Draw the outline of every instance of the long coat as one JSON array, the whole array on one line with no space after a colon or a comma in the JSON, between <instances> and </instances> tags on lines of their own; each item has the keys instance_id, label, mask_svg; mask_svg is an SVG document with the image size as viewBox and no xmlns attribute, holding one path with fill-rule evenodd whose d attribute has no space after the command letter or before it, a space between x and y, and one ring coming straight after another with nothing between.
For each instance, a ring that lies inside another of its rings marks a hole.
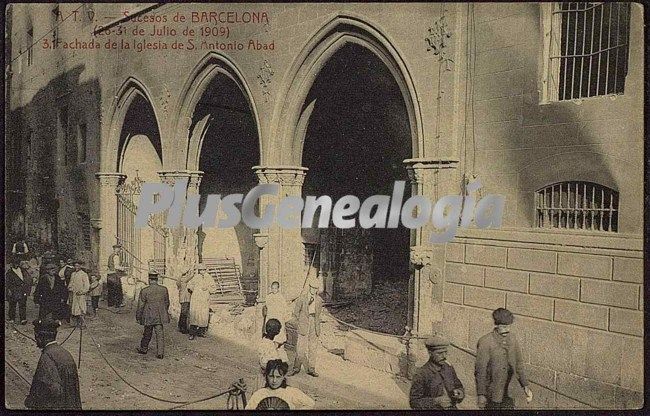
<instances>
[{"instance_id":1,"label":"long coat","mask_svg":"<svg viewBox=\"0 0 650 416\"><path fill-rule=\"evenodd\" d=\"M293 314L293 318L297 320L298 332L300 335L307 336L309 331L309 304L310 296L309 292L303 292L295 302ZM314 294L315 310L314 320L315 324L315 330L316 336L320 336L320 316L323 300L318 294Z\"/></svg>"},{"instance_id":2,"label":"long coat","mask_svg":"<svg viewBox=\"0 0 650 416\"><path fill-rule=\"evenodd\" d=\"M76 410L82 410L81 403L78 372L72 355L65 349L56 343L52 343L44 348L38 363L36 371L33 377L29 394L25 400L25 406L29 409Z\"/></svg>"},{"instance_id":3,"label":"long coat","mask_svg":"<svg viewBox=\"0 0 650 416\"><path fill-rule=\"evenodd\" d=\"M209 320L210 298L210 294L213 294L217 292L217 286L212 276L207 273L199 273L189 282L187 287L191 294L189 317L189 324L199 327L208 327Z\"/></svg>"},{"instance_id":4,"label":"long coat","mask_svg":"<svg viewBox=\"0 0 650 416\"><path fill-rule=\"evenodd\" d=\"M430 360L421 367L418 368L413 378L411 388L409 394L409 402L412 409L419 410L425 410L429 409L438 410L445 410L435 402L435 398L445 395L449 397L452 403L452 409L456 409L456 404L460 402L452 397L451 393L456 389L464 390L463 384L458 378L456 373L453 367L447 363L439 365Z\"/></svg>"},{"instance_id":5,"label":"long coat","mask_svg":"<svg viewBox=\"0 0 650 416\"><path fill-rule=\"evenodd\" d=\"M140 291L136 315L136 319L139 324L146 326L155 325L159 325L170 322L170 319L168 310L170 305L169 294L166 287L155 283L151 283Z\"/></svg>"},{"instance_id":6,"label":"long coat","mask_svg":"<svg viewBox=\"0 0 650 416\"><path fill-rule=\"evenodd\" d=\"M55 274L51 274L44 270L40 275L40 277L35 289L33 297L35 303L48 312L53 312L57 310L57 307L60 303L60 298L58 294L59 289L57 286L57 282L58 276Z\"/></svg>"},{"instance_id":7,"label":"long coat","mask_svg":"<svg viewBox=\"0 0 650 416\"><path fill-rule=\"evenodd\" d=\"M90 287L89 278L86 272L81 270L72 273L68 287L70 294L68 301L71 306L71 315L76 316L85 315L87 311L87 294Z\"/></svg>"},{"instance_id":8,"label":"long coat","mask_svg":"<svg viewBox=\"0 0 650 416\"><path fill-rule=\"evenodd\" d=\"M5 291L7 300L12 300L19 301L28 296L31 292L32 281L31 276L26 269L20 267L23 278L21 279L16 272L15 272L10 267L5 274Z\"/></svg>"},{"instance_id":9,"label":"long coat","mask_svg":"<svg viewBox=\"0 0 650 416\"><path fill-rule=\"evenodd\" d=\"M483 395L493 402L500 403L507 395L509 383L515 374L521 386L526 387L528 383L524 369L521 351L515 334L511 333L505 336L500 335L494 330L479 339L477 345L477 357L475 363L475 369L476 391L477 395Z\"/></svg>"}]
</instances>

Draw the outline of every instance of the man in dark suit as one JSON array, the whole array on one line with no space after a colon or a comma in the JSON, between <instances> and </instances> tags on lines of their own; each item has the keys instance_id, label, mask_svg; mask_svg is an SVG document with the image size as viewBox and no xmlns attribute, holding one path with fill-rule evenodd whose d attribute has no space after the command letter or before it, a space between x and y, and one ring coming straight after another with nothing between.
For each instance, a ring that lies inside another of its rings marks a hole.
<instances>
[{"instance_id":1,"label":"man in dark suit","mask_svg":"<svg viewBox=\"0 0 650 416\"><path fill-rule=\"evenodd\" d=\"M148 276L149 278L149 285L142 289L140 292L136 314L136 319L138 323L144 326L144 331L140 346L136 351L141 354L147 354L150 341L154 332L156 337L157 358L162 359L164 356L164 335L163 324L170 322L168 309L170 305L169 295L166 287L158 284L158 272L154 271L150 271Z\"/></svg>"},{"instance_id":2,"label":"man in dark suit","mask_svg":"<svg viewBox=\"0 0 650 416\"><path fill-rule=\"evenodd\" d=\"M295 302L293 314L293 319L297 321L298 333L298 338L296 348L296 357L292 374L299 373L302 365L306 367L308 374L314 377L319 376L315 368L318 337L320 336L320 316L323 300L318 294L320 283L317 278L313 277L309 279L309 289L301 294Z\"/></svg>"},{"instance_id":3,"label":"man in dark suit","mask_svg":"<svg viewBox=\"0 0 650 416\"><path fill-rule=\"evenodd\" d=\"M480 338L477 345L477 355L475 365L475 371L477 402L479 408L489 410L503 410L514 409L514 400L508 396L508 388L513 375L517 378L520 384L524 389L528 403L532 400L533 394L529 387L524 368L521 351L516 336L510 333L510 327L514 319L513 314L505 308L498 308L492 313L495 326L494 330Z\"/></svg>"},{"instance_id":4,"label":"man in dark suit","mask_svg":"<svg viewBox=\"0 0 650 416\"><path fill-rule=\"evenodd\" d=\"M15 256L12 260L11 266L5 275L5 284L6 298L9 304L9 322L16 321L16 306L18 306L21 325L27 324L26 313L26 302L27 298L31 293L32 282L31 277L27 270L20 266L20 259Z\"/></svg>"},{"instance_id":5,"label":"man in dark suit","mask_svg":"<svg viewBox=\"0 0 650 416\"><path fill-rule=\"evenodd\" d=\"M58 268L54 261L54 256L44 256L42 270L33 296L34 302L39 305L39 320L48 315L58 318L57 315L60 309L60 298L59 293L60 289L57 285L58 272Z\"/></svg>"},{"instance_id":6,"label":"man in dark suit","mask_svg":"<svg viewBox=\"0 0 650 416\"><path fill-rule=\"evenodd\" d=\"M76 364L71 354L56 342L57 329L60 324L49 317L33 321L37 346L43 350L32 380L30 391L23 404L29 409L46 410L82 410L80 395L79 380Z\"/></svg>"}]
</instances>

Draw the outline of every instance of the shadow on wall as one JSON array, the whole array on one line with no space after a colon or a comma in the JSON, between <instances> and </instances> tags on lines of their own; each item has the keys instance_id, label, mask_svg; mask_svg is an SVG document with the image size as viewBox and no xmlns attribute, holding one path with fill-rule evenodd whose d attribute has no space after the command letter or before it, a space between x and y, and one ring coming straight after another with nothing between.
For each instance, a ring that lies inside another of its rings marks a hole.
<instances>
[{"instance_id":1,"label":"shadow on wall","mask_svg":"<svg viewBox=\"0 0 650 416\"><path fill-rule=\"evenodd\" d=\"M20 215L24 215L26 238L37 246L52 248L71 256L84 254L87 260L93 259L97 247L90 247L96 231L90 227L89 218L95 218L95 201L88 199L95 186L94 174L99 164L100 110L101 92L97 78L81 83L80 79L85 70L85 65L78 65L54 78L36 92L27 103L9 111L6 116L6 201L7 215L6 220L8 224L18 221ZM18 75L22 77L22 82L12 81L10 94L15 97L26 97L31 91L28 86L37 81L28 78L37 67L25 67Z\"/></svg>"}]
</instances>

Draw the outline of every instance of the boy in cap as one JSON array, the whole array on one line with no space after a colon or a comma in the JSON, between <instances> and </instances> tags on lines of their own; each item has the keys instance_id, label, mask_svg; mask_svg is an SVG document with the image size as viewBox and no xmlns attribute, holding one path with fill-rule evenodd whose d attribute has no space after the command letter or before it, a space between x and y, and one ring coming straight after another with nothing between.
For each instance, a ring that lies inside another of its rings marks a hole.
<instances>
[{"instance_id":1,"label":"boy in cap","mask_svg":"<svg viewBox=\"0 0 650 416\"><path fill-rule=\"evenodd\" d=\"M441 336L436 335L424 341L429 354L430 360L416 371L412 383L409 396L409 402L412 409L421 410L457 410L456 405L464 399L465 395L463 384L459 380L453 367L447 363L446 359L449 342Z\"/></svg>"},{"instance_id":2,"label":"boy in cap","mask_svg":"<svg viewBox=\"0 0 650 416\"><path fill-rule=\"evenodd\" d=\"M31 385L30 391L23 404L29 409L48 410L82 410L81 404L78 372L72 355L55 341L59 324L48 316L43 319L33 321L34 327L36 344L42 351Z\"/></svg>"},{"instance_id":3,"label":"boy in cap","mask_svg":"<svg viewBox=\"0 0 650 416\"><path fill-rule=\"evenodd\" d=\"M315 277L310 277L308 281L309 288L301 294L295 302L293 314L293 319L297 320L298 332L298 338L296 348L296 357L292 374L299 373L302 365L304 364L307 370L307 374L317 378L319 375L315 369L318 337L320 336L320 316L323 300L318 294L320 283L319 279Z\"/></svg>"},{"instance_id":4,"label":"boy in cap","mask_svg":"<svg viewBox=\"0 0 650 416\"><path fill-rule=\"evenodd\" d=\"M158 284L158 272L154 270L148 272L149 285L143 288L140 292L136 314L136 319L138 323L144 326L144 331L139 348L137 348L137 352L141 354L147 354L150 341L154 332L156 337L157 358L161 359L164 358L164 333L163 324L171 322L168 311L170 304L168 291L166 287Z\"/></svg>"},{"instance_id":5,"label":"boy in cap","mask_svg":"<svg viewBox=\"0 0 650 416\"><path fill-rule=\"evenodd\" d=\"M514 319L513 314L505 308L497 308L492 314L495 326L494 330L480 338L477 345L477 356L475 366L475 373L478 408L490 410L501 409L514 409L514 400L508 396L508 387L514 374L525 391L527 402L532 401L533 394L529 387L524 369L521 351L516 336L510 333L510 327Z\"/></svg>"}]
</instances>

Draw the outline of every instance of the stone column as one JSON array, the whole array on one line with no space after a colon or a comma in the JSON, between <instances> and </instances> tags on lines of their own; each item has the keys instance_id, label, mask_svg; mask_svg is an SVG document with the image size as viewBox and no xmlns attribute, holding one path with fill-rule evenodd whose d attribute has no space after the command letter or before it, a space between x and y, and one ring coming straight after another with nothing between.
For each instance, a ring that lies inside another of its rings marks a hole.
<instances>
[{"instance_id":1,"label":"stone column","mask_svg":"<svg viewBox=\"0 0 650 416\"><path fill-rule=\"evenodd\" d=\"M169 230L166 245L166 275L174 279L178 279L186 268L198 263L197 236L196 229L188 229L181 225L179 226ZM162 171L158 172L162 182L171 187L179 180L186 179L188 180L186 192L186 196L198 193L200 182L203 172L184 170L182 171Z\"/></svg>"},{"instance_id":2,"label":"stone column","mask_svg":"<svg viewBox=\"0 0 650 416\"><path fill-rule=\"evenodd\" d=\"M100 183L99 190L99 218L93 219L93 227L99 230L99 241L98 264L99 273L105 276L107 269L108 256L112 253L112 247L117 241L117 201L116 188L126 177L126 175L118 172L99 172L95 174Z\"/></svg>"},{"instance_id":3,"label":"stone column","mask_svg":"<svg viewBox=\"0 0 650 416\"><path fill-rule=\"evenodd\" d=\"M411 238L411 254L410 258L413 272L411 277L409 307L410 318L409 322L415 334L425 336L441 329L443 317L443 290L445 258L445 244L433 244L429 242L429 237L434 230L430 218L425 227L413 230ZM412 195L422 195L431 201L433 207L440 198L446 195L458 195L460 191L460 180L457 176L458 160L447 158L428 158L426 159L410 159L403 161L406 165L412 188Z\"/></svg>"},{"instance_id":4,"label":"stone column","mask_svg":"<svg viewBox=\"0 0 650 416\"><path fill-rule=\"evenodd\" d=\"M280 200L287 196L297 196L302 197L302 186L308 169L304 167L292 166L255 166L254 169L259 179L260 184L279 184L279 192L277 196L263 195L260 201L260 215L264 214L266 207L270 204L275 204L275 213L273 223L268 229L260 230L260 234L267 235L268 242L262 254L265 256L264 262L260 257L260 294L267 289L261 284L265 284L271 279L280 281L282 294L289 300L293 299L298 296L303 286L305 277L303 272L304 248L300 227L293 229L282 229L277 222L277 209Z\"/></svg>"}]
</instances>

